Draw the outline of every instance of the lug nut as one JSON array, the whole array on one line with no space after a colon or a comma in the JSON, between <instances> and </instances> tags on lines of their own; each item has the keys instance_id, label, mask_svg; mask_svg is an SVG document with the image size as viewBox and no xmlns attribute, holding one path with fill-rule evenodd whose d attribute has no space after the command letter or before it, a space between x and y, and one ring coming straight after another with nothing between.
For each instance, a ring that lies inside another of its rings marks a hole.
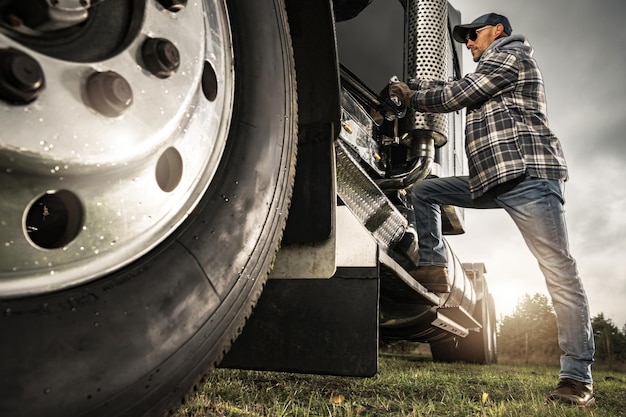
<instances>
[{"instance_id":1,"label":"lug nut","mask_svg":"<svg viewBox=\"0 0 626 417\"><path fill-rule=\"evenodd\" d=\"M161 5L167 10L175 13L181 10L186 7L187 3L187 0L158 0Z\"/></svg>"},{"instance_id":2,"label":"lug nut","mask_svg":"<svg viewBox=\"0 0 626 417\"><path fill-rule=\"evenodd\" d=\"M172 75L178 68L180 64L180 55L178 50L174 44L168 40L163 38L149 38L142 44L142 56L146 69L158 78L166 78Z\"/></svg>"},{"instance_id":3,"label":"lug nut","mask_svg":"<svg viewBox=\"0 0 626 417\"><path fill-rule=\"evenodd\" d=\"M87 80L86 87L87 96L92 107L100 113L109 117L117 117L126 111L132 103L133 99L133 95L131 87L127 81L118 73L111 71L99 72L91 74Z\"/></svg>"},{"instance_id":4,"label":"lug nut","mask_svg":"<svg viewBox=\"0 0 626 417\"><path fill-rule=\"evenodd\" d=\"M8 48L4 49L0 49L0 99L7 101L14 104L27 104L35 100L45 87L45 79L43 70L37 61L30 56L20 51L13 48Z\"/></svg>"}]
</instances>

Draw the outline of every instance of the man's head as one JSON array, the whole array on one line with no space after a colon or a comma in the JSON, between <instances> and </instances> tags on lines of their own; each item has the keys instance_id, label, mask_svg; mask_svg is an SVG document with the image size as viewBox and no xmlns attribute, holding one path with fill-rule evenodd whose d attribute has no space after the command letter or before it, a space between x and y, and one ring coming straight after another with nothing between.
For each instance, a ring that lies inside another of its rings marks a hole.
<instances>
[{"instance_id":1,"label":"man's head","mask_svg":"<svg viewBox=\"0 0 626 417\"><path fill-rule=\"evenodd\" d=\"M467 48L471 51L474 60L476 63L492 42L499 38L511 35L512 29L508 19L504 16L494 13L489 13L479 17L469 24L455 26L453 30L453 38L460 43L465 43Z\"/></svg>"}]
</instances>

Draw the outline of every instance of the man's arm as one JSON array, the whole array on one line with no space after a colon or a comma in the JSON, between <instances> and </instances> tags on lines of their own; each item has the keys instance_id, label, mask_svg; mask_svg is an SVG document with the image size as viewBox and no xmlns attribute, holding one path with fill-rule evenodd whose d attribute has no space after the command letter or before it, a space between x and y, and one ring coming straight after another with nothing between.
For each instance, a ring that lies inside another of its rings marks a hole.
<instances>
[{"instance_id":1,"label":"man's arm","mask_svg":"<svg viewBox=\"0 0 626 417\"><path fill-rule=\"evenodd\" d=\"M443 83L423 80L411 82L407 86L390 86L390 95L396 95L416 110L423 112L438 113L452 112L467 107L474 107L484 102L490 98L513 88L518 79L518 70L516 64L516 56L506 52L494 52L485 57L479 64L475 72L468 74L460 80Z\"/></svg>"}]
</instances>

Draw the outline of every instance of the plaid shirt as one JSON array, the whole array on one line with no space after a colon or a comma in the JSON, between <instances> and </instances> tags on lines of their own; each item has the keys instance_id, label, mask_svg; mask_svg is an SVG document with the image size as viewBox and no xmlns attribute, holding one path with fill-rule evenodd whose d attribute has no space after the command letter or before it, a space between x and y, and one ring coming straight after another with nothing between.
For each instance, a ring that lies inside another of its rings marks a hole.
<instances>
[{"instance_id":1,"label":"plaid shirt","mask_svg":"<svg viewBox=\"0 0 626 417\"><path fill-rule=\"evenodd\" d=\"M472 197L477 198L493 187L518 177L526 172L533 177L552 179L567 179L567 168L559 140L548 127L543 79L537 64L532 55L532 49L520 34L496 40L483 54L478 63L476 71L459 80L450 82L421 80L415 80L408 85L418 92L411 99L411 107L419 111L435 113L451 112L467 107L465 148L469 164L469 181Z\"/></svg>"}]
</instances>

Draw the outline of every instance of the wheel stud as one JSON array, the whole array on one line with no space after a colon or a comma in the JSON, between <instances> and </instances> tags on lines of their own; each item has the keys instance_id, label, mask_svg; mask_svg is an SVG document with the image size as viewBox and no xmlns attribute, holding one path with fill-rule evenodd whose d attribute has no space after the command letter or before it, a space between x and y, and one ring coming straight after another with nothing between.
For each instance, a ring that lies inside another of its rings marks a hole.
<instances>
[{"instance_id":1,"label":"wheel stud","mask_svg":"<svg viewBox=\"0 0 626 417\"><path fill-rule=\"evenodd\" d=\"M30 56L18 50L11 48L0 49L0 99L16 104L27 104L35 100L39 95L45 86L45 79L43 71L38 62Z\"/></svg>"},{"instance_id":2,"label":"wheel stud","mask_svg":"<svg viewBox=\"0 0 626 417\"><path fill-rule=\"evenodd\" d=\"M187 0L158 0L161 5L167 10L171 12L177 12L181 10L186 7L187 3Z\"/></svg>"},{"instance_id":3,"label":"wheel stud","mask_svg":"<svg viewBox=\"0 0 626 417\"><path fill-rule=\"evenodd\" d=\"M98 72L91 74L87 80L86 87L87 96L93 108L103 115L110 117L115 117L120 115L126 111L132 103L133 99L133 95L132 90L128 82L118 73L110 71Z\"/></svg>"},{"instance_id":4,"label":"wheel stud","mask_svg":"<svg viewBox=\"0 0 626 417\"><path fill-rule=\"evenodd\" d=\"M149 72L159 78L166 78L172 75L178 68L180 64L180 55L178 50L172 42L163 38L149 38L142 44L142 56L144 65Z\"/></svg>"}]
</instances>

